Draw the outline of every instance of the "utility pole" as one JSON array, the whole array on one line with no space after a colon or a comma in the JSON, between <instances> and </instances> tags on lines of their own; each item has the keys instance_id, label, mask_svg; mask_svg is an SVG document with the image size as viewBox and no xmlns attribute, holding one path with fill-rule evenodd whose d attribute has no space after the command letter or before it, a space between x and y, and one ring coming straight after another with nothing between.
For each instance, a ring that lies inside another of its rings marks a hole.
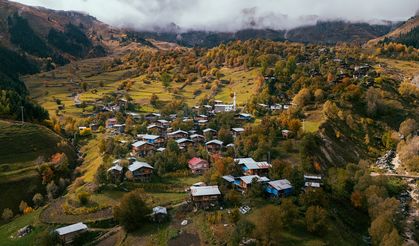
<instances>
[{"instance_id":1,"label":"utility pole","mask_svg":"<svg viewBox=\"0 0 419 246\"><path fill-rule=\"evenodd\" d=\"M25 107L21 106L21 123L23 126L24 122L24 108Z\"/></svg>"}]
</instances>

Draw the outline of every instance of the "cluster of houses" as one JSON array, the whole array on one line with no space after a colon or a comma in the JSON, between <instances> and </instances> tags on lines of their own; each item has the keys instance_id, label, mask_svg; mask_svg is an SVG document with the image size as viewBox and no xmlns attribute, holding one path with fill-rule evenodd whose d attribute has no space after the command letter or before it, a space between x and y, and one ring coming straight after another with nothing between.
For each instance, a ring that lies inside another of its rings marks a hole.
<instances>
[{"instance_id":1,"label":"cluster of houses","mask_svg":"<svg viewBox=\"0 0 419 246\"><path fill-rule=\"evenodd\" d=\"M112 166L107 170L109 176L113 182L121 181L126 178L136 181L149 181L152 176L154 168L149 164L145 162L141 162L132 157L127 159L128 163L128 167L125 167L121 164L122 160L120 159L114 161Z\"/></svg>"},{"instance_id":2,"label":"cluster of houses","mask_svg":"<svg viewBox=\"0 0 419 246\"><path fill-rule=\"evenodd\" d=\"M291 184L288 180L284 179L278 180L271 180L267 177L269 173L269 169L271 168L271 164L264 162L260 162L256 161L252 158L236 158L235 163L239 166L243 173L243 176L235 177L231 175L226 175L221 178L232 187L244 193L248 191L251 187L254 182L258 182L262 184L266 193L271 196L278 197L291 195L293 188Z\"/></svg>"},{"instance_id":3,"label":"cluster of houses","mask_svg":"<svg viewBox=\"0 0 419 246\"><path fill-rule=\"evenodd\" d=\"M285 197L291 195L293 192L293 185L286 179L272 180L268 178L269 168L271 168L271 164L264 162L258 162L251 158L238 158L234 160L237 166L238 164L244 175L235 177L236 176L228 175L222 176L222 180L230 187L240 192L245 193L250 189L255 182L261 183L264 191L268 197ZM191 200L197 208L208 208L214 206L216 206L221 199L222 195L218 186L207 186L201 182L190 187L190 194ZM304 175L305 188L317 188L321 187L322 181L322 177L319 175ZM193 159L192 163L200 163L200 159ZM204 160L204 165L208 165L207 164Z\"/></svg>"},{"instance_id":4,"label":"cluster of houses","mask_svg":"<svg viewBox=\"0 0 419 246\"><path fill-rule=\"evenodd\" d=\"M185 117L182 121L186 122L190 121L194 123L194 127L193 130L186 131L179 129L175 130L170 127L171 123L171 120L176 118L176 115L170 116L170 119L163 119L159 113L151 113L144 116L148 123L147 128L147 134L137 134L135 143L132 143L132 150L133 156L143 157L157 151L161 152L165 150L165 146L170 139L174 140L178 145L181 150L186 150L190 147L196 147L203 144L210 153L219 153L224 148L234 147L233 144L224 145L224 143L217 139L217 130L206 127L209 121L213 115L198 115L192 118ZM248 121L252 119L251 114L242 113L236 114L236 120L241 121ZM230 129L234 137L237 137L246 130L240 126ZM108 119L106 126L108 128L122 128L124 125L115 125L114 119Z\"/></svg>"}]
</instances>

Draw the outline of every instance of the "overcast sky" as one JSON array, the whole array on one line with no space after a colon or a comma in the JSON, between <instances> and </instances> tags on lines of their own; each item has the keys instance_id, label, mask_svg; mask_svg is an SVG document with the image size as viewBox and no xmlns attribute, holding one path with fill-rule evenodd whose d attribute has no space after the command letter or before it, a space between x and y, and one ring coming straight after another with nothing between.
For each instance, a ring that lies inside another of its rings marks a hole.
<instances>
[{"instance_id":1,"label":"overcast sky","mask_svg":"<svg viewBox=\"0 0 419 246\"><path fill-rule=\"evenodd\" d=\"M260 28L287 29L302 25L313 24L318 20L340 19L350 21L360 21L377 22L381 20L389 20L396 21L405 20L414 15L419 8L419 0L15 0L18 2L30 5L39 6L60 10L71 10L84 11L108 24L119 27L131 27L141 30L151 30L158 27L165 28L172 22L185 29L192 29L226 31L233 31L249 27Z\"/></svg>"}]
</instances>

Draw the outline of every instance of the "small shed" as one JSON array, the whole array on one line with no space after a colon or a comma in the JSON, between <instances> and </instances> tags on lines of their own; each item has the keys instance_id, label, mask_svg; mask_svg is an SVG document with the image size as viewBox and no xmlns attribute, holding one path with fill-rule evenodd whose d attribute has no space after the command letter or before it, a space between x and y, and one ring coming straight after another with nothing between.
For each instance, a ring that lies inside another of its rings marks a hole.
<instances>
[{"instance_id":1,"label":"small shed","mask_svg":"<svg viewBox=\"0 0 419 246\"><path fill-rule=\"evenodd\" d=\"M59 237L63 244L69 244L74 241L75 238L80 235L87 231L88 227L84 223L80 222L75 224L74 224L56 229L55 232L57 232L59 236Z\"/></svg>"}]
</instances>

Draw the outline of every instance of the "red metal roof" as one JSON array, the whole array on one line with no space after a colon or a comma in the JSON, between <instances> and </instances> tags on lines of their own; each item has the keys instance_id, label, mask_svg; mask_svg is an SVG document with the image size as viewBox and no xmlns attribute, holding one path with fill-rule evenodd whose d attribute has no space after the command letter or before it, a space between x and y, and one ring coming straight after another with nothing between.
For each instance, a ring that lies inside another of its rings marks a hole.
<instances>
[{"instance_id":1,"label":"red metal roof","mask_svg":"<svg viewBox=\"0 0 419 246\"><path fill-rule=\"evenodd\" d=\"M197 157L193 157L192 159L188 161L188 164L191 165L197 165L199 163L205 161L203 162L207 162L207 161Z\"/></svg>"}]
</instances>

